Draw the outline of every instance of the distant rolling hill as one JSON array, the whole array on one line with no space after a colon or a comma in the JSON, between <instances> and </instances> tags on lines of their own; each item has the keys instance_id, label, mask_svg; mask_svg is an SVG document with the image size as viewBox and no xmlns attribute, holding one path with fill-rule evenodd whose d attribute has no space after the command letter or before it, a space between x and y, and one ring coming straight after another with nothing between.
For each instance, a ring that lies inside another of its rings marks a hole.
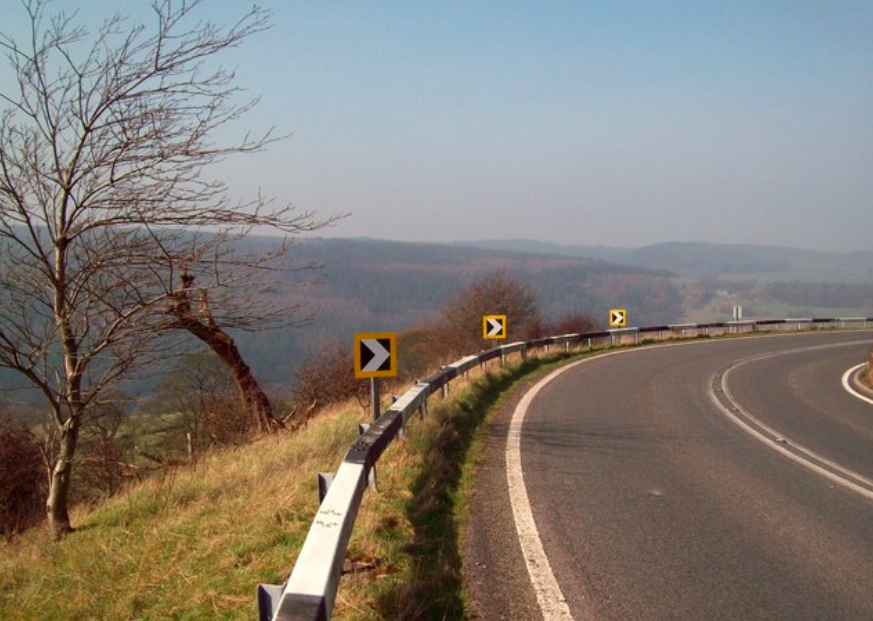
<instances>
[{"instance_id":1,"label":"distant rolling hill","mask_svg":"<svg viewBox=\"0 0 873 621\"><path fill-rule=\"evenodd\" d=\"M635 248L621 248L601 246L566 245L526 240L488 240L490 241L457 242L461 246L483 247L495 250L515 249L533 253L602 259L623 264L665 270L680 277L702 279L725 278L751 278L762 281L851 282L873 282L873 252L826 252L778 246L726 244L699 242L670 242Z\"/></svg>"},{"instance_id":2,"label":"distant rolling hill","mask_svg":"<svg viewBox=\"0 0 873 621\"><path fill-rule=\"evenodd\" d=\"M531 286L539 295L543 312L548 318L572 311L585 312L604 322L610 307L627 306L631 313L631 321L638 325L676 320L682 315L682 296L666 272L590 259L505 250L461 247L443 244L411 243L365 239L314 239L307 240L289 256L289 265L310 261L325 265L314 273L321 282L298 290L293 299L318 312L314 324L306 328L273 333L247 335L239 340L258 366L275 382L286 376L293 365L327 342L349 343L354 331L375 330L401 330L436 320L444 303L470 282L499 270L505 270ZM260 238L252 243L270 243L268 239Z\"/></svg>"}]
</instances>

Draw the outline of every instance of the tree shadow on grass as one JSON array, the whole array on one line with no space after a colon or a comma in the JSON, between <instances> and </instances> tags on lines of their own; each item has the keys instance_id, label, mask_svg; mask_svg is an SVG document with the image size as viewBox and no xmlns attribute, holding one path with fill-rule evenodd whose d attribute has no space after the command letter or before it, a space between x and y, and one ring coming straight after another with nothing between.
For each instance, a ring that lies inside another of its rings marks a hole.
<instances>
[{"instance_id":1,"label":"tree shadow on grass","mask_svg":"<svg viewBox=\"0 0 873 621\"><path fill-rule=\"evenodd\" d=\"M398 583L379 598L378 609L384 618L406 621L421 620L457 620L469 618L464 599L463 568L459 542L458 505L463 501L459 489L470 448L489 411L515 382L543 366L570 357L563 354L545 360L530 359L515 367L483 376L461 395L448 403L433 409L440 428L426 448L421 473L411 486L413 496L406 506L406 513L414 529L414 539L405 552L413 559L413 569Z\"/></svg>"}]
</instances>

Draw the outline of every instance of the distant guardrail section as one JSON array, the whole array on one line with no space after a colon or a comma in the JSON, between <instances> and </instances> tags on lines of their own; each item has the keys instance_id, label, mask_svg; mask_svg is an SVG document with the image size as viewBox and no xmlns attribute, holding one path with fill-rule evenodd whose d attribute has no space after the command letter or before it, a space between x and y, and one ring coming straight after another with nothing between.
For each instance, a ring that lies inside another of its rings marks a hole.
<instances>
[{"instance_id":1,"label":"distant guardrail section","mask_svg":"<svg viewBox=\"0 0 873 621\"><path fill-rule=\"evenodd\" d=\"M428 398L439 390L445 397L450 382L476 367L499 358L503 364L509 355L520 354L524 359L529 351L557 346L569 350L580 345L590 348L608 344L612 346L639 343L648 336L651 340L659 340L735 333L768 331L801 330L822 327L868 327L873 317L840 317L836 318L794 318L698 323L667 324L659 326L619 328L587 333L568 334L512 343L483 351L477 355L467 356L418 381L374 421L351 446L334 477L322 477L318 484L323 497L288 581L283 585L258 585L257 592L260 621L329 621L332 612L350 537L371 473L382 454L401 432L405 424L416 414L426 415Z\"/></svg>"}]
</instances>

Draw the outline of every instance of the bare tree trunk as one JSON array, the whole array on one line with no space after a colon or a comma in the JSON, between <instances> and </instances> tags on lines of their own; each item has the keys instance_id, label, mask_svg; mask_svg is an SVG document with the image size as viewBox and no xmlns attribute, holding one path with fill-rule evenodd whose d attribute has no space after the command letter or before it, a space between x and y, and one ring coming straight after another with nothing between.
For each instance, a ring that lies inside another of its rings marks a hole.
<instances>
[{"instance_id":1,"label":"bare tree trunk","mask_svg":"<svg viewBox=\"0 0 873 621\"><path fill-rule=\"evenodd\" d=\"M240 353L233 339L214 321L209 308L206 291L201 291L200 308L200 316L196 316L192 310L188 296L188 291L193 283L193 277L186 274L181 279L186 288L173 294L177 302L171 307L171 313L175 316L177 328L186 330L207 345L227 366L230 371L240 395L242 404L246 412L252 416L261 432L273 432L284 427L283 423L275 417L270 401Z\"/></svg>"},{"instance_id":2,"label":"bare tree trunk","mask_svg":"<svg viewBox=\"0 0 873 621\"><path fill-rule=\"evenodd\" d=\"M271 432L281 427L281 422L275 418L271 403L248 365L244 360L232 338L217 326L206 325L194 317L187 324L186 329L210 347L215 354L226 364L230 371L240 395L243 406L248 413L254 418L260 432Z\"/></svg>"},{"instance_id":3,"label":"bare tree trunk","mask_svg":"<svg viewBox=\"0 0 873 621\"><path fill-rule=\"evenodd\" d=\"M46 506L50 532L53 539L58 540L73 530L71 524L68 509L68 502L72 471L73 459L75 453L78 435L78 426L72 417L64 427L61 433L59 456L51 471L49 491Z\"/></svg>"}]
</instances>

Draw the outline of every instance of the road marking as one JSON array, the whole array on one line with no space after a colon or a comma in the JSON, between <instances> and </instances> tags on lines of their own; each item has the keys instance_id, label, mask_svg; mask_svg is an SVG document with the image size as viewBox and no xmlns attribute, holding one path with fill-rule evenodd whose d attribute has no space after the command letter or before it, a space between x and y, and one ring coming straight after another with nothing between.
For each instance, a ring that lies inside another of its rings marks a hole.
<instances>
[{"instance_id":1,"label":"road marking","mask_svg":"<svg viewBox=\"0 0 873 621\"><path fill-rule=\"evenodd\" d=\"M744 364L772 357L809 350L854 345L859 342L850 342L837 345L801 348L750 358L734 364L718 378L718 373L712 376L707 387L708 396L713 403L725 416L753 438L815 473L828 479L868 499L873 500L873 481L854 471L838 464L807 448L794 442L776 430L762 422L742 407L733 396L728 387L727 381L730 373ZM719 400L713 389L714 381L717 377L723 394L735 411L731 411ZM783 445L789 446L795 450L790 450ZM736 412L742 413L743 417L738 416Z\"/></svg>"},{"instance_id":2,"label":"road marking","mask_svg":"<svg viewBox=\"0 0 873 621\"><path fill-rule=\"evenodd\" d=\"M521 436L524 419L535 396L549 383L563 373L577 366L614 356L651 351L663 348L708 345L746 340L817 335L814 331L800 333L760 334L723 340L713 340L654 344L640 348L619 350L590 356L557 369L538 382L523 397L513 413L508 433L505 453L508 489L514 520L526 566L542 613L544 621L575 621L555 577L545 552L538 532L524 481L521 460ZM873 499L873 493L836 476L826 470L804 460L752 429L745 423L737 419L716 399L711 382L708 388L710 398L734 422L778 451L807 467L841 484L853 486L860 493ZM829 344L799 349L840 346Z\"/></svg>"},{"instance_id":3,"label":"road marking","mask_svg":"<svg viewBox=\"0 0 873 621\"><path fill-rule=\"evenodd\" d=\"M861 400L873 405L873 399L865 396L853 388L850 383L849 380L852 374L866 365L866 363L862 363L850 368L846 371L842 377L842 385L847 392Z\"/></svg>"},{"instance_id":4,"label":"road marking","mask_svg":"<svg viewBox=\"0 0 873 621\"><path fill-rule=\"evenodd\" d=\"M514 411L507 436L506 453L507 480L511 505L522 552L544 621L575 621L553 573L538 532L530 504L523 477L520 448L522 427L525 416L532 401L542 388L562 373L592 359L585 359L557 369L541 380L529 391L523 397Z\"/></svg>"}]
</instances>

